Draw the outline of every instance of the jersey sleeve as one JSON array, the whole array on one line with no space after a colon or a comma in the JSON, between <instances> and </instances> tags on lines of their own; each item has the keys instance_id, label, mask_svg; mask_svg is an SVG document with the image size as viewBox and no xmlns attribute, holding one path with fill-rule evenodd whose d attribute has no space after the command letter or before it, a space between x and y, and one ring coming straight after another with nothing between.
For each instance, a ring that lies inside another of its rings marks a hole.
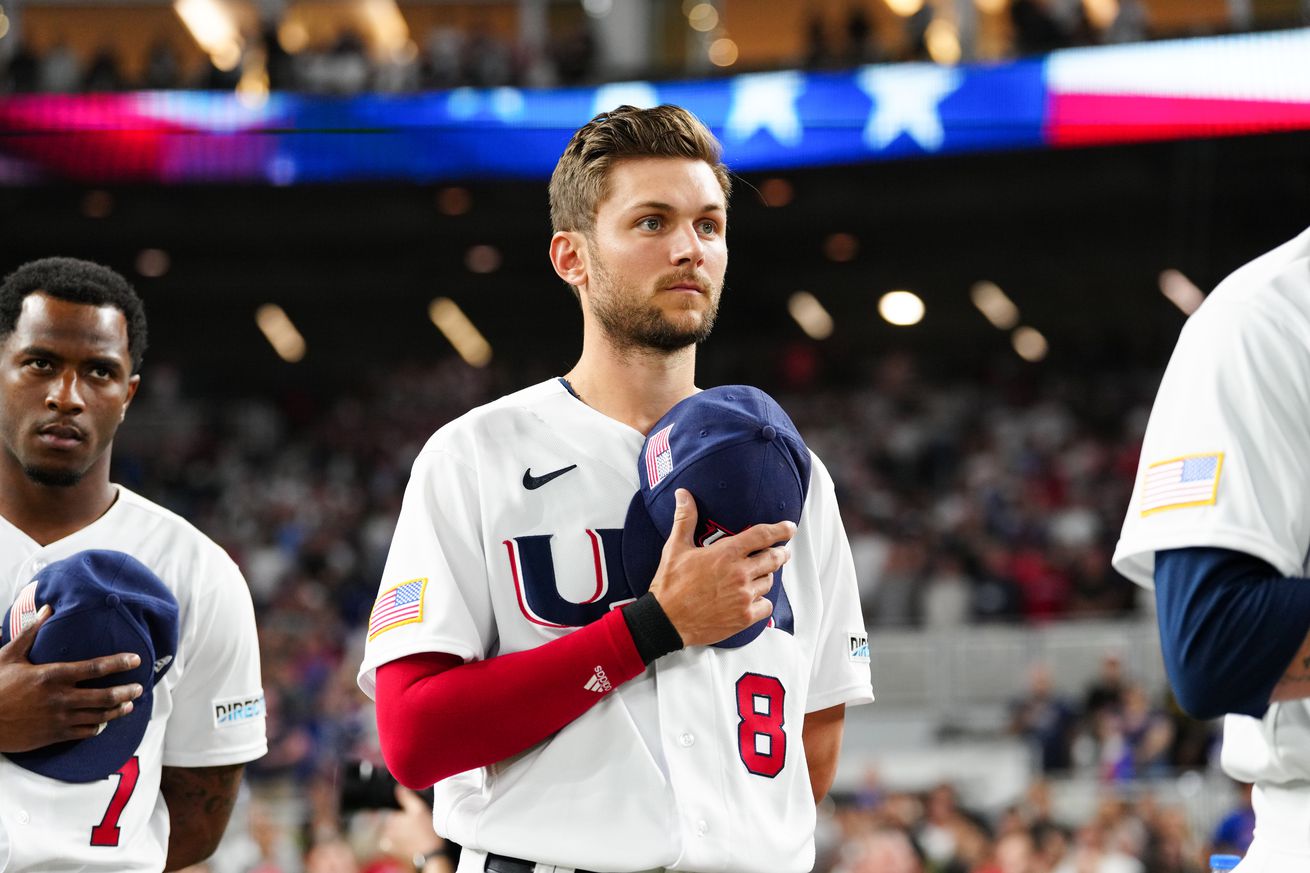
<instances>
[{"instance_id":1,"label":"jersey sleeve","mask_svg":"<svg viewBox=\"0 0 1310 873\"><path fill-rule=\"evenodd\" d=\"M359 685L370 697L374 696L376 667L405 656L426 652L442 652L458 656L467 662L488 657L496 640L480 528L480 515L475 471L445 449L428 447L418 456L411 474L368 627L364 658L358 676Z\"/></svg>"},{"instance_id":2,"label":"jersey sleeve","mask_svg":"<svg viewBox=\"0 0 1310 873\"><path fill-rule=\"evenodd\" d=\"M823 592L823 613L809 684L806 711L812 712L841 704L854 705L871 702L874 698L872 689L868 638L859 599L853 560L839 512L833 483L826 469L816 457L812 456L812 478L802 523L808 527L817 559L820 585Z\"/></svg>"},{"instance_id":3,"label":"jersey sleeve","mask_svg":"<svg viewBox=\"0 0 1310 873\"><path fill-rule=\"evenodd\" d=\"M182 669L172 695L173 707L164 739L163 765L177 767L205 767L248 762L266 754L265 715L258 642L254 612L248 586L234 562L215 547L213 555L199 559L195 571L204 578L197 582L198 594L179 642L179 665Z\"/></svg>"},{"instance_id":4,"label":"jersey sleeve","mask_svg":"<svg viewBox=\"0 0 1310 873\"><path fill-rule=\"evenodd\" d=\"M1137 477L1113 563L1120 572L1147 588L1153 584L1154 554L1160 550L1190 547L1220 547L1250 554L1271 564L1285 576L1300 575L1310 540L1310 515L1304 508L1310 489L1310 350L1285 324L1255 302L1210 300L1186 324L1164 375L1145 434Z\"/></svg>"}]
</instances>

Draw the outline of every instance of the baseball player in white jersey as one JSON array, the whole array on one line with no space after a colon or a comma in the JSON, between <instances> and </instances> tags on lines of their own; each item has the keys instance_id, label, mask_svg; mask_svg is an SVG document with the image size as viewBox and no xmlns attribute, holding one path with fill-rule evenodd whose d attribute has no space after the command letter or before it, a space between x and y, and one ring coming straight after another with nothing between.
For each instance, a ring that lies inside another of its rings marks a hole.
<instances>
[{"instance_id":1,"label":"baseball player in white jersey","mask_svg":"<svg viewBox=\"0 0 1310 873\"><path fill-rule=\"evenodd\" d=\"M228 822L244 764L266 752L259 659L252 604L238 568L218 546L176 515L109 481L111 441L135 392L145 339L144 313L133 289L112 270L75 259L54 258L23 265L0 288L0 609L7 610L46 565L91 548L128 552L162 580L179 605L176 660L154 668L162 678L154 685L151 717L133 757L107 778L87 782L50 778L20 764L25 754L97 736L130 712L143 690L139 683L80 688L82 681L138 667L140 656L111 652L90 660L33 664L27 657L50 615L43 611L0 650L0 832L7 834L8 856L0 871L156 871L190 866L211 854Z\"/></svg>"},{"instance_id":2,"label":"baseball player in white jersey","mask_svg":"<svg viewBox=\"0 0 1310 873\"><path fill-rule=\"evenodd\" d=\"M575 134L552 178L552 263L582 302L583 355L571 372L478 408L436 432L415 462L371 622L359 684L376 699L383 752L396 778L416 788L435 782L434 828L464 847L459 872L686 870L702 873L799 873L813 868L815 804L832 785L846 705L871 701L867 642L848 548L828 473L781 420L760 418L724 388L698 394L694 382L695 344L709 336L726 267L727 178L714 138L684 109L665 107L604 112ZM708 396L743 409L698 432L792 447L773 472L807 492L798 521L784 512L742 531L698 515L696 500L679 483L685 408L705 416ZM651 579L632 579L623 531L662 478L666 538Z\"/></svg>"},{"instance_id":3,"label":"baseball player in white jersey","mask_svg":"<svg viewBox=\"0 0 1310 873\"><path fill-rule=\"evenodd\" d=\"M1203 718L1225 714L1222 764L1234 779L1255 784L1256 839L1238 870L1242 873L1278 873L1310 870L1310 583L1310 380L1310 230L1237 270L1218 286L1185 325L1161 384L1144 440L1138 477L1114 559L1115 567L1137 583L1155 589L1166 669L1183 708Z\"/></svg>"}]
</instances>

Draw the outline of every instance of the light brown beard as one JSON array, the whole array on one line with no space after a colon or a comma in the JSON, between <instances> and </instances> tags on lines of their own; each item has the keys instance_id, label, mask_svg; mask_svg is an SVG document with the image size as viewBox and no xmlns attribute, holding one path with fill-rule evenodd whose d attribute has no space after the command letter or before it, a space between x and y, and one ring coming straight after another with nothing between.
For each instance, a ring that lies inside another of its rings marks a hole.
<instances>
[{"instance_id":1,"label":"light brown beard","mask_svg":"<svg viewBox=\"0 0 1310 873\"><path fill-rule=\"evenodd\" d=\"M664 289L683 281L694 281L704 289L707 302L700 324L690 329L681 328L671 323L661 308L638 292L633 286L619 283L600 258L593 255L591 291L587 299L590 310L613 345L621 351L645 351L668 354L703 342L710 336L716 320L721 293L721 285L715 285L701 274L678 272L659 277L654 288ZM689 298L682 302L682 309L692 309L693 301Z\"/></svg>"}]
</instances>

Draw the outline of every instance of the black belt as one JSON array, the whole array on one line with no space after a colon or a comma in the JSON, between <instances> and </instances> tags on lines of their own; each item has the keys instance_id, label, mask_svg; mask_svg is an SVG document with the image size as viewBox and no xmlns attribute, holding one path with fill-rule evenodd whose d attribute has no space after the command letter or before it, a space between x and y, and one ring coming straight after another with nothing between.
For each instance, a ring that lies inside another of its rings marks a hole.
<instances>
[{"instance_id":1,"label":"black belt","mask_svg":"<svg viewBox=\"0 0 1310 873\"><path fill-rule=\"evenodd\" d=\"M512 858L496 854L488 854L484 867L485 873L534 873L536 862ZM591 873L591 871L577 869L574 873Z\"/></svg>"}]
</instances>

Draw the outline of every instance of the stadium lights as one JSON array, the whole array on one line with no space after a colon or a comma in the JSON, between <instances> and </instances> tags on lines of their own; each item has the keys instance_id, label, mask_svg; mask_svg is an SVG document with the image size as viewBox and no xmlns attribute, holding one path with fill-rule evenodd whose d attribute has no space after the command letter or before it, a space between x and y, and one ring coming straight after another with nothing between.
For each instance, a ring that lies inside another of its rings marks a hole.
<instances>
[{"instance_id":1,"label":"stadium lights","mask_svg":"<svg viewBox=\"0 0 1310 873\"><path fill-rule=\"evenodd\" d=\"M1036 329L1028 326L1023 326L1016 329L1011 336L1012 345L1016 353L1026 361L1034 363L1041 361L1047 356L1049 349L1047 341L1043 335Z\"/></svg>"},{"instance_id":2,"label":"stadium lights","mask_svg":"<svg viewBox=\"0 0 1310 873\"><path fill-rule=\"evenodd\" d=\"M831 316L819 300L812 294L806 291L796 291L788 300L788 312L805 334L815 340L826 340L833 333L834 323Z\"/></svg>"},{"instance_id":3,"label":"stadium lights","mask_svg":"<svg viewBox=\"0 0 1310 873\"><path fill-rule=\"evenodd\" d=\"M924 37L926 47L932 60L939 64L949 66L958 64L962 56L962 51L956 26L951 22L941 18L935 18L926 29Z\"/></svg>"},{"instance_id":4,"label":"stadium lights","mask_svg":"<svg viewBox=\"0 0 1310 873\"><path fill-rule=\"evenodd\" d=\"M794 192L793 187L789 181L780 177L772 177L762 181L758 189L765 206L772 208L787 206L793 198Z\"/></svg>"},{"instance_id":5,"label":"stadium lights","mask_svg":"<svg viewBox=\"0 0 1310 873\"><path fill-rule=\"evenodd\" d=\"M924 0L886 0L886 4L892 12L901 17L909 17L917 13L923 8Z\"/></svg>"},{"instance_id":6,"label":"stadium lights","mask_svg":"<svg viewBox=\"0 0 1310 873\"><path fill-rule=\"evenodd\" d=\"M275 304L265 304L256 311L256 322L259 328L278 356L290 363L296 363L303 359L306 352L305 340L283 309Z\"/></svg>"},{"instance_id":7,"label":"stadium lights","mask_svg":"<svg viewBox=\"0 0 1310 873\"><path fill-rule=\"evenodd\" d=\"M235 16L230 8L220 0L174 0L173 8L195 41L209 56L215 67L225 72L235 69L240 62L243 43Z\"/></svg>"},{"instance_id":8,"label":"stadium lights","mask_svg":"<svg viewBox=\"0 0 1310 873\"><path fill-rule=\"evenodd\" d=\"M135 264L137 273L145 278L158 278L164 276L170 268L171 263L170 258L166 251L156 248L148 248L140 251L137 256Z\"/></svg>"},{"instance_id":9,"label":"stadium lights","mask_svg":"<svg viewBox=\"0 0 1310 873\"><path fill-rule=\"evenodd\" d=\"M687 15L689 25L695 30L702 32L712 32L719 24L719 14L717 10L711 3L701 2L691 8Z\"/></svg>"},{"instance_id":10,"label":"stadium lights","mask_svg":"<svg viewBox=\"0 0 1310 873\"><path fill-rule=\"evenodd\" d=\"M433 299L429 307L429 316L434 325L450 343L465 362L475 367L484 367L492 360L492 350L490 344L454 301L444 297Z\"/></svg>"},{"instance_id":11,"label":"stadium lights","mask_svg":"<svg viewBox=\"0 0 1310 873\"><path fill-rule=\"evenodd\" d=\"M471 272L477 274L488 274L496 271L500 267L502 260L501 254L497 248L490 245L482 244L470 247L466 253L465 262L466 268Z\"/></svg>"},{"instance_id":12,"label":"stadium lights","mask_svg":"<svg viewBox=\"0 0 1310 873\"><path fill-rule=\"evenodd\" d=\"M878 311L885 321L896 326L911 326L917 324L923 319L925 312L925 306L923 300L917 295L912 292L904 290L889 291L880 298L878 306Z\"/></svg>"},{"instance_id":13,"label":"stadium lights","mask_svg":"<svg viewBox=\"0 0 1310 873\"><path fill-rule=\"evenodd\" d=\"M858 240L852 233L838 232L829 235L824 241L823 247L825 255L834 262L843 263L853 260L857 254L859 245Z\"/></svg>"},{"instance_id":14,"label":"stadium lights","mask_svg":"<svg viewBox=\"0 0 1310 873\"><path fill-rule=\"evenodd\" d=\"M365 0L363 7L364 14L373 32L374 39L382 54L391 59L403 59L411 42L409 27L395 0Z\"/></svg>"},{"instance_id":15,"label":"stadium lights","mask_svg":"<svg viewBox=\"0 0 1310 873\"><path fill-rule=\"evenodd\" d=\"M982 13L986 15L996 15L1005 11L1008 4L1008 0L974 0L976 8Z\"/></svg>"},{"instance_id":16,"label":"stadium lights","mask_svg":"<svg viewBox=\"0 0 1310 873\"><path fill-rule=\"evenodd\" d=\"M1175 269L1166 269L1159 274L1159 286L1162 294L1186 315L1191 316L1204 301L1205 296L1199 288L1181 272Z\"/></svg>"},{"instance_id":17,"label":"stadium lights","mask_svg":"<svg viewBox=\"0 0 1310 873\"><path fill-rule=\"evenodd\" d=\"M1113 24L1119 13L1119 0L1083 0L1083 6L1088 20L1096 29L1104 29Z\"/></svg>"},{"instance_id":18,"label":"stadium lights","mask_svg":"<svg viewBox=\"0 0 1310 873\"><path fill-rule=\"evenodd\" d=\"M722 37L713 41L709 47L708 52L709 59L716 67L731 67L738 59L739 51L737 44L731 39L727 37Z\"/></svg>"},{"instance_id":19,"label":"stadium lights","mask_svg":"<svg viewBox=\"0 0 1310 873\"><path fill-rule=\"evenodd\" d=\"M1000 287L991 281L984 280L975 283L970 290L970 297L975 306L994 327L1001 330L1010 330L1019 322L1019 309Z\"/></svg>"}]
</instances>

